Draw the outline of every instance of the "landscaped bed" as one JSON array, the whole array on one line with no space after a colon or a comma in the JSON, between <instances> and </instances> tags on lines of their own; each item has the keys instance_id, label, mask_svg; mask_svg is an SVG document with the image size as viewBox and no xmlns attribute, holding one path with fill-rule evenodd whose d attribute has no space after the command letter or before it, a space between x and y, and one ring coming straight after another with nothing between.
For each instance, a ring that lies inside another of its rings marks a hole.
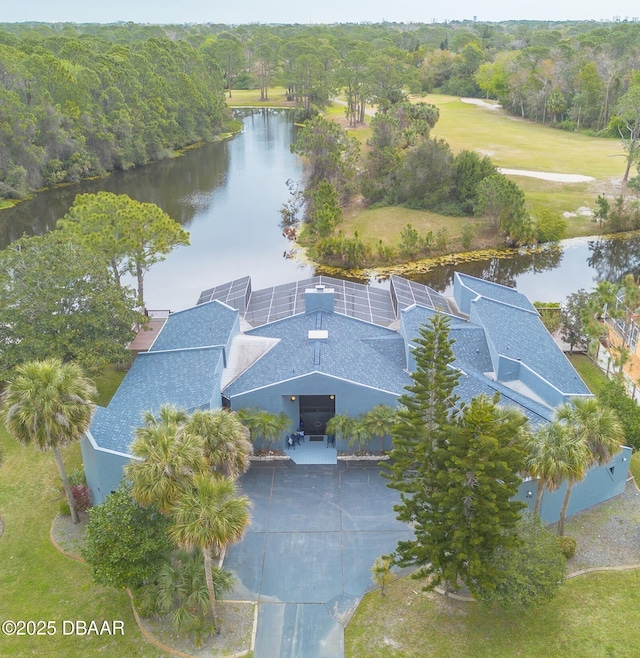
<instances>
[{"instance_id":1,"label":"landscaped bed","mask_svg":"<svg viewBox=\"0 0 640 658\"><path fill-rule=\"evenodd\" d=\"M377 590L366 595L345 633L346 658L357 658L361 656L394 657L508 657L526 655L599 657L604 656L636 656L638 652L640 620L640 568L626 571L612 571L578 576L567 581L554 601L543 607L525 610L504 611L469 602L457 601L439 594L422 592L423 582L406 576L391 584L384 599ZM565 533L578 541L577 554L567 563L569 575L583 569L608 568L640 564L640 492L632 480L622 495L571 517Z\"/></svg>"},{"instance_id":2,"label":"landscaped bed","mask_svg":"<svg viewBox=\"0 0 640 658\"><path fill-rule=\"evenodd\" d=\"M183 655L192 656L196 658L215 658L221 656L243 655L249 652L252 648L257 608L253 602L245 602L220 601L217 606L220 634L207 637L202 647L196 648L193 636L187 633L174 633L169 619L156 617L139 619L143 632L148 635L151 642L178 652ZM70 516L56 515L51 528L51 538L54 545L72 559L82 560L80 553L88 520L88 514L82 513L80 523L73 524Z\"/></svg>"}]
</instances>

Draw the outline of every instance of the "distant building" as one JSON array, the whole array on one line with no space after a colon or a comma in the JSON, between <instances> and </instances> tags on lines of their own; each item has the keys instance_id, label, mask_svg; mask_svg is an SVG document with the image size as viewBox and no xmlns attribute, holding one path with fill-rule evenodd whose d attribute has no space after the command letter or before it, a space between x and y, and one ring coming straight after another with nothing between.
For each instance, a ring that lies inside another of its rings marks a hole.
<instances>
[{"instance_id":1,"label":"distant building","mask_svg":"<svg viewBox=\"0 0 640 658\"><path fill-rule=\"evenodd\" d=\"M631 397L640 400L640 390L637 385L640 380L640 346L639 342L640 328L637 315L629 313L624 303L624 289L617 294L616 308L624 310L624 318L615 318L605 311L605 320L607 327L608 335L604 345L599 344L596 356L598 363L607 374L614 374L618 369L615 358L622 348L628 350L628 357L622 367L623 373L623 381Z\"/></svg>"},{"instance_id":2,"label":"distant building","mask_svg":"<svg viewBox=\"0 0 640 658\"><path fill-rule=\"evenodd\" d=\"M452 300L426 286L392 275L388 290L321 276L253 292L249 276L202 292L196 306L170 315L148 352L140 353L107 408L99 408L82 446L87 480L97 504L119 484L135 430L144 411L157 412L163 403L189 410L225 407L234 410L256 407L275 413L286 412L294 428L303 427L306 435L322 437L328 420L335 414L361 415L380 403L395 406L415 366L413 352L419 327L437 312L449 315L456 367L461 374L456 392L463 401L480 394L500 395L500 403L520 409L535 426L550 421L555 408L574 397L592 395L547 331L529 300L513 289L456 272ZM570 514L624 491L630 450L626 449L606 467L592 470L584 481L573 489ZM558 518L563 490L544 496L542 514L549 522ZM524 500L534 498L536 482L524 482L519 496ZM391 448L391 437L384 437L385 448ZM344 442L338 442L337 450L346 449Z\"/></svg>"}]
</instances>

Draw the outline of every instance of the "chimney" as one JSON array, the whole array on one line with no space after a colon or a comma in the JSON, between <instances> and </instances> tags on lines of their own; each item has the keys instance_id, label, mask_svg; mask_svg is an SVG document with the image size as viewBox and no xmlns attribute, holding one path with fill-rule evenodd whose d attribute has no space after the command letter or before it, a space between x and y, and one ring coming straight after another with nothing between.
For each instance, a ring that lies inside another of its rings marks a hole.
<instances>
[{"instance_id":1,"label":"chimney","mask_svg":"<svg viewBox=\"0 0 640 658\"><path fill-rule=\"evenodd\" d=\"M314 288L305 289L304 295L305 305L305 312L322 311L330 313L334 311L334 288L328 288L323 284L317 284Z\"/></svg>"}]
</instances>

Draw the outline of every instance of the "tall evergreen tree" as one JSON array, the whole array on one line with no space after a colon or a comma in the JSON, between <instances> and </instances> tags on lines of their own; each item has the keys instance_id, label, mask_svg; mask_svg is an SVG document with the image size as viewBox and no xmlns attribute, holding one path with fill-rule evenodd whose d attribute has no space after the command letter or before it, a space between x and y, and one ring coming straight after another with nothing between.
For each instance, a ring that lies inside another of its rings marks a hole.
<instances>
[{"instance_id":1,"label":"tall evergreen tree","mask_svg":"<svg viewBox=\"0 0 640 658\"><path fill-rule=\"evenodd\" d=\"M415 370L411 373L412 383L406 387L406 391L399 399L398 421L393 430L393 443L389 471L384 474L390 481L388 486L400 490L402 502L396 509L400 519L409 522L414 520L415 510L412 495L421 490L420 480L423 476L425 468L430 467L434 450L443 425L449 421L458 400L454 392L460 374L451 367L454 357L452 347L453 341L449 336L449 321L446 316L438 314L419 329L419 336L413 341L416 346L413 355L416 365Z\"/></svg>"},{"instance_id":2,"label":"tall evergreen tree","mask_svg":"<svg viewBox=\"0 0 640 658\"><path fill-rule=\"evenodd\" d=\"M512 499L517 494L526 453L521 438L521 431L527 420L519 411L498 406L496 398L478 396L471 401L443 431L444 436L433 456L433 465L425 471L422 490L415 498L419 506L415 526L415 542L399 542L400 564L415 564L420 566L418 576L430 576L430 587L443 583L455 589L462 583L474 594L490 591L496 584L496 572L492 565L492 557L497 550L510 550L518 546L516 527L524 503Z\"/></svg>"},{"instance_id":3,"label":"tall evergreen tree","mask_svg":"<svg viewBox=\"0 0 640 658\"><path fill-rule=\"evenodd\" d=\"M519 413L499 407L496 400L480 396L467 405L459 405L455 390L460 374L451 367L454 358L448 320L444 315L437 315L421 329L414 353L416 368L411 376L413 381L400 400L399 420L394 429L394 448L391 453L391 464L385 475L390 481L388 486L400 490L401 503L395 507L400 520L413 524L415 539L398 542L394 559L400 566L419 566L416 577L429 577L428 589L443 583L456 587L463 583L475 594L491 588L494 577L490 559L499 547L506 550L518 544L515 529L522 503L511 500L518 488L525 455L520 435L527 419Z\"/></svg>"}]
</instances>

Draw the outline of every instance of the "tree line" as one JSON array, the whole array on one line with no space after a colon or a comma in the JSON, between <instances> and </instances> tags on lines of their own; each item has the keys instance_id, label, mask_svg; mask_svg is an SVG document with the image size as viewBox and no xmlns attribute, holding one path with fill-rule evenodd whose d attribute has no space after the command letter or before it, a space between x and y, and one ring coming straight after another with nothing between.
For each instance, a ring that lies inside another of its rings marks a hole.
<instances>
[{"instance_id":1,"label":"tree line","mask_svg":"<svg viewBox=\"0 0 640 658\"><path fill-rule=\"evenodd\" d=\"M0 198L19 198L39 187L70 181L116 169L128 169L168 155L175 149L218 135L225 121L224 92L231 96L234 89L260 89L260 99L268 101L272 85L283 86L302 120L322 110L338 93L344 96L349 124L364 124L367 103L384 108L407 94L439 91L447 94L495 98L512 114L568 129L585 129L624 139L629 152L629 169L638 158L640 126L639 84L634 72L640 69L640 27L637 23L551 22L519 22L487 23L455 22L446 24L310 25L210 25L158 26L142 25L0 24Z\"/></svg>"},{"instance_id":2,"label":"tree line","mask_svg":"<svg viewBox=\"0 0 640 658\"><path fill-rule=\"evenodd\" d=\"M0 198L23 198L35 189L103 174L114 169L126 170L173 154L176 150L191 144L212 139L222 131L227 117L223 94L223 81L219 68L206 52L197 50L184 40L174 41L164 36L123 44L116 44L102 38L85 34L43 35L37 32L14 34L0 31Z\"/></svg>"}]
</instances>

